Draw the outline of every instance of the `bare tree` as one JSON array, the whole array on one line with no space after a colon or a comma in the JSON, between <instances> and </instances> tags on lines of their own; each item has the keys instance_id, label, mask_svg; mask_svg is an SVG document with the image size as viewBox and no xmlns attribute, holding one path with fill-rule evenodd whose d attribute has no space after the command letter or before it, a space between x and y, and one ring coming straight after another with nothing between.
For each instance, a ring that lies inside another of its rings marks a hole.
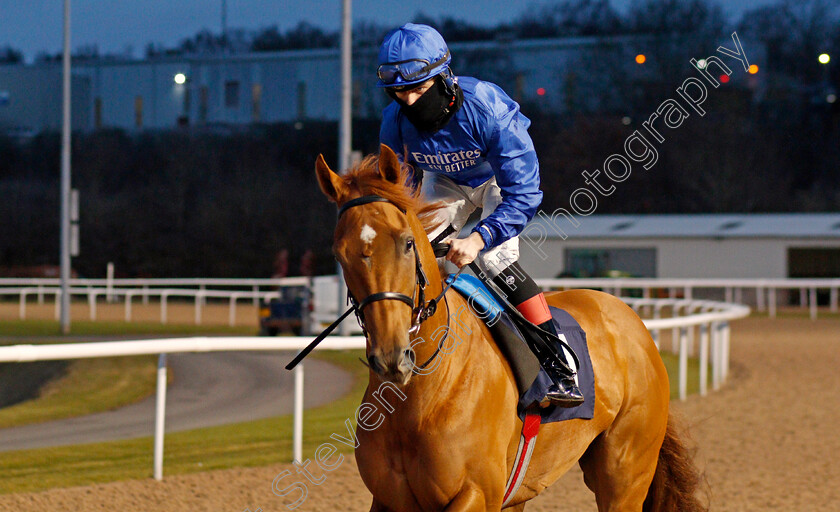
<instances>
[{"instance_id":1,"label":"bare tree","mask_svg":"<svg viewBox=\"0 0 840 512\"><path fill-rule=\"evenodd\" d=\"M833 48L837 49L840 38L840 10L835 3L828 0L783 0L777 4L756 9L745 13L738 24L738 30L740 34L764 44L767 52L768 65L776 72L792 77L807 84L813 84L823 80L825 71L815 64L818 54Z\"/></svg>"},{"instance_id":2,"label":"bare tree","mask_svg":"<svg viewBox=\"0 0 840 512\"><path fill-rule=\"evenodd\" d=\"M22 52L10 46L5 46L0 49L0 64L13 64L22 62L24 57Z\"/></svg>"},{"instance_id":3,"label":"bare tree","mask_svg":"<svg viewBox=\"0 0 840 512\"><path fill-rule=\"evenodd\" d=\"M608 0L564 0L555 4L526 9L520 17L515 20L513 26L516 33L520 38L561 37L615 34L623 31L623 23L621 17L612 7Z\"/></svg>"}]
</instances>

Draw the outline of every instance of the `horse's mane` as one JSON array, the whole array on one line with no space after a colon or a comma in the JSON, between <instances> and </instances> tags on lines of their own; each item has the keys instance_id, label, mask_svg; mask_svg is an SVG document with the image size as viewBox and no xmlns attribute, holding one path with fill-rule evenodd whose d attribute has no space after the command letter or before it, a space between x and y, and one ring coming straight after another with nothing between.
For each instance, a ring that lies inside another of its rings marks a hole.
<instances>
[{"instance_id":1,"label":"horse's mane","mask_svg":"<svg viewBox=\"0 0 840 512\"><path fill-rule=\"evenodd\" d=\"M407 164L403 163L400 168L397 183L392 183L381 178L378 166L379 159L377 154L367 155L359 164L350 169L342 176L346 184L361 195L378 195L387 199L406 211L413 211L418 217L427 233L439 225L441 221L435 214L438 210L445 206L440 202L427 202L422 198L419 188L412 185L412 168Z\"/></svg>"}]
</instances>

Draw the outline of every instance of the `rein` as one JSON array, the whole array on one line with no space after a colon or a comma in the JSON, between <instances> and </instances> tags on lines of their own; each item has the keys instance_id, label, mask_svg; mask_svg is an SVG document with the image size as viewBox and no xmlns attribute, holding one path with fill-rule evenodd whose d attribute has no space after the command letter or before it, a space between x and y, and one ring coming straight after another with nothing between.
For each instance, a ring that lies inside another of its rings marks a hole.
<instances>
[{"instance_id":1,"label":"rein","mask_svg":"<svg viewBox=\"0 0 840 512\"><path fill-rule=\"evenodd\" d=\"M301 361L343 321L350 313L354 312L366 338L368 334L364 322L363 308L371 303L383 300L398 300L409 306L412 311L412 324L408 331L410 335L418 332L422 323L434 314L442 298L446 304L448 314L449 306L445 294L452 285L453 280L445 286L439 295L427 302L425 300L425 288L428 284L428 279L423 269L418 252L415 245L413 245L416 278L414 295L418 295L416 307L414 298L400 292L384 291L371 294L358 302L348 290L348 300L352 305L295 357L285 368L290 371ZM391 204L396 207L405 215L406 211L388 199L377 195L367 195L347 201L338 209L338 217L351 208L377 202L383 202ZM439 342L436 350L426 362L416 367L422 370L428 366L439 354L449 333L449 317L447 313L447 328L446 333ZM461 273L462 267L455 276ZM433 243L438 242L437 237Z\"/></svg>"}]
</instances>

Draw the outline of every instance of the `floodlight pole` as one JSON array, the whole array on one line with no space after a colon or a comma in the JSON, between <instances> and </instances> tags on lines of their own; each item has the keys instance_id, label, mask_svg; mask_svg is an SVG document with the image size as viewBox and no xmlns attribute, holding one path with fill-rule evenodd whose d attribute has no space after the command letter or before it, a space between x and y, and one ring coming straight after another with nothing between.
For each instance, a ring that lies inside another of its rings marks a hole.
<instances>
[{"instance_id":1,"label":"floodlight pole","mask_svg":"<svg viewBox=\"0 0 840 512\"><path fill-rule=\"evenodd\" d=\"M350 163L352 132L352 42L351 0L342 0L342 24L340 49L341 53L341 114L339 132L339 167L342 172L348 168Z\"/></svg>"},{"instance_id":2,"label":"floodlight pole","mask_svg":"<svg viewBox=\"0 0 840 512\"><path fill-rule=\"evenodd\" d=\"M71 94L70 15L71 11L70 0L64 0L63 65L62 133L61 168L61 183L60 268L61 299L60 304L60 325L62 334L70 334L70 303L69 282L71 269L70 254L70 205L71 183Z\"/></svg>"},{"instance_id":3,"label":"floodlight pole","mask_svg":"<svg viewBox=\"0 0 840 512\"><path fill-rule=\"evenodd\" d=\"M349 167L350 161L352 134L352 29L351 0L342 0L341 21L340 63L341 67L341 112L339 124L339 137L338 162L339 172L343 172ZM337 265L338 281L338 313L340 314L345 304L346 288L341 267ZM348 335L344 321L339 326L339 334Z\"/></svg>"}]
</instances>

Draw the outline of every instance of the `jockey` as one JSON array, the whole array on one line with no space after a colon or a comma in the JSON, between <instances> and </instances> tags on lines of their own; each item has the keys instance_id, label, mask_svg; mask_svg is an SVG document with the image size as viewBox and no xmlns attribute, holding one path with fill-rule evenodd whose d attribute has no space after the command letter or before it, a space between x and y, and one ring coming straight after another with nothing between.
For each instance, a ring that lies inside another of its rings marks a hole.
<instances>
[{"instance_id":1,"label":"jockey","mask_svg":"<svg viewBox=\"0 0 840 512\"><path fill-rule=\"evenodd\" d=\"M527 131L531 121L519 112L519 105L496 85L470 77L455 77L449 67L451 56L443 37L431 26L409 23L389 32L379 49L378 84L393 101L384 110L379 140L400 155L405 154L425 197L445 202L443 224L428 236L433 240L442 236L451 244L446 259L460 267L476 260L481 268L506 295L509 300L529 321L557 335L543 292L519 264L519 234L534 216L541 201L539 166L533 143ZM557 357L569 363L562 349L552 356L535 351L543 368L553 382L545 399L558 406L572 407L582 403L583 398L572 373L556 363ZM478 207L482 208L481 219L466 238L456 238L472 212Z\"/></svg>"}]
</instances>

